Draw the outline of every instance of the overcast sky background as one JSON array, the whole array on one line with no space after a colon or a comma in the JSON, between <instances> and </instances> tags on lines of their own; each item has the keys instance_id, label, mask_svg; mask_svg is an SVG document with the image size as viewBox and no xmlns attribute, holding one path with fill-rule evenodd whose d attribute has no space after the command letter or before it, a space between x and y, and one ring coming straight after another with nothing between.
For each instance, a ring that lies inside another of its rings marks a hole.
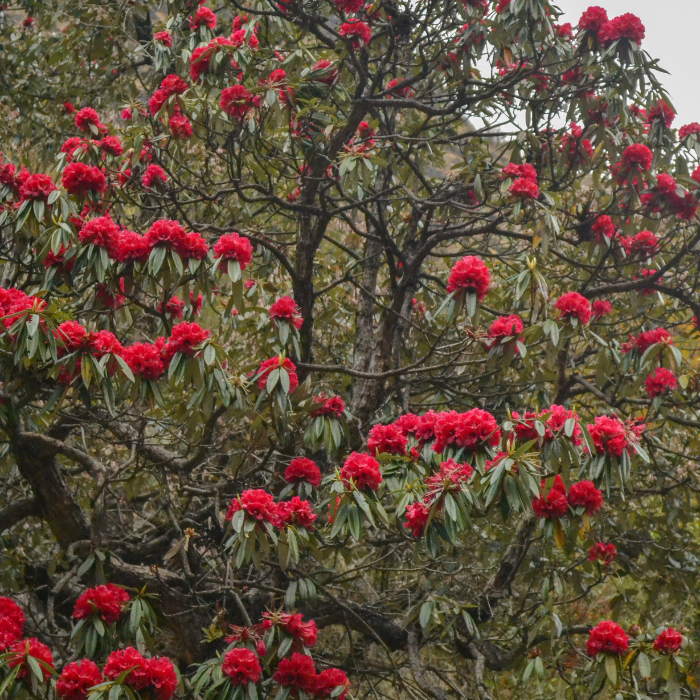
<instances>
[{"instance_id":1,"label":"overcast sky background","mask_svg":"<svg viewBox=\"0 0 700 700\"><path fill-rule=\"evenodd\" d=\"M671 74L659 76L669 95L678 114L672 126L677 127L693 121L700 121L700 93L697 69L698 37L700 26L700 0L553 0L564 13L559 23L570 22L575 26L582 12L591 5L598 5L606 9L610 18L630 11L639 16L645 26L646 36L641 46L653 57L660 59L660 66Z\"/></svg>"}]
</instances>

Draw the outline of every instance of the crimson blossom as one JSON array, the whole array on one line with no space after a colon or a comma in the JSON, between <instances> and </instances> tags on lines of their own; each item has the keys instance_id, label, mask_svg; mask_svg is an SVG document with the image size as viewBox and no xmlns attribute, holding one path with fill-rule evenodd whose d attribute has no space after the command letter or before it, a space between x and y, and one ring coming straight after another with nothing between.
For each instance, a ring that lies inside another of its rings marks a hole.
<instances>
[{"instance_id":1,"label":"crimson blossom","mask_svg":"<svg viewBox=\"0 0 700 700\"><path fill-rule=\"evenodd\" d=\"M612 621L608 620L600 623L590 631L589 638L586 643L586 648L588 655L594 657L600 653L604 653L612 655L621 655L629 648L629 637L619 625Z\"/></svg>"}]
</instances>

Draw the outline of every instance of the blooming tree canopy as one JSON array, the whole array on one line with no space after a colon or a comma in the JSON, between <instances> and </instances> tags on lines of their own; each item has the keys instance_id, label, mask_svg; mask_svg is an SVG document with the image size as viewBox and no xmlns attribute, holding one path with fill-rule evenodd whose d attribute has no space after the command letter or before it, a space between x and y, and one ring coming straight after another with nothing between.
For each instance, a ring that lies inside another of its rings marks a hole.
<instances>
[{"instance_id":1,"label":"blooming tree canopy","mask_svg":"<svg viewBox=\"0 0 700 700\"><path fill-rule=\"evenodd\" d=\"M51 0L17 3L0 11L3 137L0 171L0 548L0 697L76 700L454 698L696 697L699 543L695 521L700 403L696 345L700 324L700 123L679 126L636 15L589 7L574 26L547 0L443 0L439 3L290 0L95 3Z\"/></svg>"}]
</instances>

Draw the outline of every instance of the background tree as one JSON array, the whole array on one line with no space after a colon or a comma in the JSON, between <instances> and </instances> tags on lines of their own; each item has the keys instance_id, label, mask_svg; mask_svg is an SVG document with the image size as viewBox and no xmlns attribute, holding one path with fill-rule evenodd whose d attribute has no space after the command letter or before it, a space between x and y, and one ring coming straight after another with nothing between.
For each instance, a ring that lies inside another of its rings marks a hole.
<instances>
[{"instance_id":1,"label":"background tree","mask_svg":"<svg viewBox=\"0 0 700 700\"><path fill-rule=\"evenodd\" d=\"M27 3L4 11L0 52L7 131L2 182L2 498L3 586L11 597L0 600L0 695L70 698L272 697L589 697L603 691L625 697L693 697L699 550L695 529L699 397L695 358L699 225L698 123L671 130L674 112L641 45L645 29L633 14L613 18L592 6L572 29L545 0L390 3L280 1L276 3Z\"/></svg>"}]
</instances>

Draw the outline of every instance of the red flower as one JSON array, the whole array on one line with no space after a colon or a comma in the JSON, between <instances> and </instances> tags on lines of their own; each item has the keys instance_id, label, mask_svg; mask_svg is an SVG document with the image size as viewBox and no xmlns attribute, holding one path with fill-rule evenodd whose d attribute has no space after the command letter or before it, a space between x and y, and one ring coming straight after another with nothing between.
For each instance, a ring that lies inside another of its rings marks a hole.
<instances>
[{"instance_id":1,"label":"red flower","mask_svg":"<svg viewBox=\"0 0 700 700\"><path fill-rule=\"evenodd\" d=\"M654 650L658 653L672 655L679 651L683 643L683 636L673 628L671 627L662 631L655 640L653 646Z\"/></svg>"},{"instance_id":2,"label":"red flower","mask_svg":"<svg viewBox=\"0 0 700 700\"><path fill-rule=\"evenodd\" d=\"M455 492L461 491L462 484L470 479L474 472L473 468L467 464L456 464L452 458L441 463L438 472L427 478L425 483L429 487L431 500L436 496L439 496L448 491Z\"/></svg>"},{"instance_id":3,"label":"red flower","mask_svg":"<svg viewBox=\"0 0 700 700\"><path fill-rule=\"evenodd\" d=\"M576 318L584 325L588 324L592 315L590 301L577 292L567 292L560 297L555 304L555 308L560 311L560 317L564 320L568 320L572 318Z\"/></svg>"},{"instance_id":4,"label":"red flower","mask_svg":"<svg viewBox=\"0 0 700 700\"><path fill-rule=\"evenodd\" d=\"M612 306L610 302L603 300L595 300L592 305L592 317L597 320L612 313Z\"/></svg>"},{"instance_id":5,"label":"red flower","mask_svg":"<svg viewBox=\"0 0 700 700\"><path fill-rule=\"evenodd\" d=\"M179 223L173 220L161 219L153 223L146 234L146 241L150 249L162 244L166 245L169 249L174 250L182 257L186 257L187 245L187 235L185 231Z\"/></svg>"},{"instance_id":6,"label":"red flower","mask_svg":"<svg viewBox=\"0 0 700 700\"><path fill-rule=\"evenodd\" d=\"M307 500L301 500L298 496L294 496L291 500L280 502L277 506L277 510L278 526L287 525L297 525L307 529L311 529L317 517L310 504Z\"/></svg>"},{"instance_id":7,"label":"red flower","mask_svg":"<svg viewBox=\"0 0 700 700\"><path fill-rule=\"evenodd\" d=\"M315 487L319 486L321 482L321 473L315 462L305 457L297 457L291 461L285 472L284 476L286 483L297 483L301 481L305 481Z\"/></svg>"},{"instance_id":8,"label":"red flower","mask_svg":"<svg viewBox=\"0 0 700 700\"><path fill-rule=\"evenodd\" d=\"M566 489L560 475L556 475L553 485L546 497L540 496L532 501L532 506L535 513L538 517L548 519L556 519L565 516L568 512L569 505L566 495ZM545 479L542 482L542 489L545 485Z\"/></svg>"},{"instance_id":9,"label":"red flower","mask_svg":"<svg viewBox=\"0 0 700 700\"><path fill-rule=\"evenodd\" d=\"M626 39L635 43L640 46L645 36L645 28L640 19L632 13L625 13L605 23L600 29L598 35L599 42L604 45L608 45L621 39Z\"/></svg>"},{"instance_id":10,"label":"red flower","mask_svg":"<svg viewBox=\"0 0 700 700\"><path fill-rule=\"evenodd\" d=\"M316 686L316 679L317 675L313 660L310 656L304 655L296 652L289 658L285 658L281 660L272 678L281 686L287 686L291 688L293 692L303 691L312 694Z\"/></svg>"},{"instance_id":11,"label":"red flower","mask_svg":"<svg viewBox=\"0 0 700 700\"><path fill-rule=\"evenodd\" d=\"M152 116L155 116L159 112L170 97L166 91L162 89L158 89L149 99L149 109Z\"/></svg>"},{"instance_id":12,"label":"red flower","mask_svg":"<svg viewBox=\"0 0 700 700\"><path fill-rule=\"evenodd\" d=\"M488 290L490 282L490 273L488 268L481 259L475 256L466 256L456 262L452 269L448 279L447 292L451 293L461 289L465 289L476 292L479 302L484 298Z\"/></svg>"},{"instance_id":13,"label":"red flower","mask_svg":"<svg viewBox=\"0 0 700 700\"><path fill-rule=\"evenodd\" d=\"M81 229L79 235L80 242L85 245L90 244L107 249L108 252L113 250L114 244L120 233L120 227L108 216L102 216L91 220L85 223Z\"/></svg>"},{"instance_id":14,"label":"red flower","mask_svg":"<svg viewBox=\"0 0 700 700\"><path fill-rule=\"evenodd\" d=\"M508 315L499 317L492 322L489 328L488 337L494 341L491 345L492 348L502 338L510 337L520 339L520 335L524 329L523 323L518 315Z\"/></svg>"},{"instance_id":15,"label":"red flower","mask_svg":"<svg viewBox=\"0 0 700 700\"><path fill-rule=\"evenodd\" d=\"M650 123L657 119L662 119L668 128L670 127L675 118L676 114L671 107L667 104L665 100L661 99L652 105L648 112L648 122Z\"/></svg>"},{"instance_id":16,"label":"red flower","mask_svg":"<svg viewBox=\"0 0 700 700\"><path fill-rule=\"evenodd\" d=\"M218 265L220 269L224 260L234 260L239 263L241 270L245 270L252 260L253 248L249 240L235 232L222 235L213 247L215 259L221 258L222 262Z\"/></svg>"},{"instance_id":17,"label":"red flower","mask_svg":"<svg viewBox=\"0 0 700 700\"><path fill-rule=\"evenodd\" d=\"M43 174L33 174L28 177L19 188L21 200L42 200L46 201L50 194L57 189L53 181L49 175Z\"/></svg>"},{"instance_id":18,"label":"red flower","mask_svg":"<svg viewBox=\"0 0 700 700\"><path fill-rule=\"evenodd\" d=\"M312 67L310 76L314 81L323 83L330 86L335 83L338 77L338 71L334 64L329 59L321 59Z\"/></svg>"},{"instance_id":19,"label":"red flower","mask_svg":"<svg viewBox=\"0 0 700 700\"><path fill-rule=\"evenodd\" d=\"M404 523L404 527L409 528L412 532L413 536L417 538L422 534L430 513L429 508L422 502L415 502L406 507L406 522Z\"/></svg>"},{"instance_id":20,"label":"red flower","mask_svg":"<svg viewBox=\"0 0 700 700\"><path fill-rule=\"evenodd\" d=\"M605 653L617 655L623 654L629 648L629 637L619 625L612 621L608 620L600 623L592 629L586 644L586 649L589 656L594 657L601 653Z\"/></svg>"},{"instance_id":21,"label":"red flower","mask_svg":"<svg viewBox=\"0 0 700 700\"><path fill-rule=\"evenodd\" d=\"M170 119L168 125L173 138L184 140L189 139L193 133L193 129L188 117L176 111Z\"/></svg>"},{"instance_id":22,"label":"red flower","mask_svg":"<svg viewBox=\"0 0 700 700\"><path fill-rule=\"evenodd\" d=\"M632 144L626 148L620 161L614 164L611 169L618 182L623 183L628 177L631 172L648 171L651 167L653 159L653 155L650 149L644 144Z\"/></svg>"},{"instance_id":23,"label":"red flower","mask_svg":"<svg viewBox=\"0 0 700 700\"><path fill-rule=\"evenodd\" d=\"M74 321L67 321L60 324L54 332L54 336L62 346L59 350L59 354L71 353L87 349L89 345L89 333L82 325Z\"/></svg>"},{"instance_id":24,"label":"red flower","mask_svg":"<svg viewBox=\"0 0 700 700\"><path fill-rule=\"evenodd\" d=\"M163 168L155 164L150 164L146 169L142 179L142 183L145 188L153 188L158 183L167 183L168 177Z\"/></svg>"},{"instance_id":25,"label":"red flower","mask_svg":"<svg viewBox=\"0 0 700 700\"><path fill-rule=\"evenodd\" d=\"M288 357L283 360L279 357L274 357L262 362L258 371L259 375L258 380L258 387L262 390L266 388L269 375L275 369L282 368L288 372L290 384L289 389L290 394L297 388L299 382L294 363Z\"/></svg>"},{"instance_id":26,"label":"red flower","mask_svg":"<svg viewBox=\"0 0 700 700\"><path fill-rule=\"evenodd\" d=\"M128 674L125 680L125 684L136 690L142 690L146 688L150 685L150 674L147 660L138 651L132 647L128 647L124 649L112 652L108 658L103 671L105 677L109 680L114 680L127 670L131 669Z\"/></svg>"},{"instance_id":27,"label":"red flower","mask_svg":"<svg viewBox=\"0 0 700 700\"><path fill-rule=\"evenodd\" d=\"M454 411L445 412L438 414L434 427L436 440L432 450L441 454L448 445L453 444L471 450L475 450L486 444L495 447L500 443L501 433L495 418L488 412L478 408L474 408L464 413L458 413Z\"/></svg>"},{"instance_id":28,"label":"red flower","mask_svg":"<svg viewBox=\"0 0 700 700\"><path fill-rule=\"evenodd\" d=\"M652 399L660 395L665 394L678 388L678 383L676 377L672 371L663 367L659 367L649 374L645 381L645 385L648 396Z\"/></svg>"},{"instance_id":29,"label":"red flower","mask_svg":"<svg viewBox=\"0 0 700 700\"><path fill-rule=\"evenodd\" d=\"M300 311L294 299L288 296L284 296L271 305L269 313L271 319L278 319L285 320L291 323L299 330L303 324L303 320L300 314Z\"/></svg>"},{"instance_id":30,"label":"red flower","mask_svg":"<svg viewBox=\"0 0 700 700\"><path fill-rule=\"evenodd\" d=\"M102 140L98 142L101 151L115 156L119 156L123 153L124 149L118 137L114 136L105 136Z\"/></svg>"},{"instance_id":31,"label":"red flower","mask_svg":"<svg viewBox=\"0 0 700 700\"><path fill-rule=\"evenodd\" d=\"M317 642L317 629L315 621L303 622L303 614L273 613L263 613L264 620L262 627L266 630L277 624L288 634L308 648L312 647Z\"/></svg>"},{"instance_id":32,"label":"red flower","mask_svg":"<svg viewBox=\"0 0 700 700\"><path fill-rule=\"evenodd\" d=\"M214 12L209 7L199 7L194 18L190 18L189 21L190 29L193 30L200 26L206 26L213 31L217 25L217 18Z\"/></svg>"},{"instance_id":33,"label":"red flower","mask_svg":"<svg viewBox=\"0 0 700 700\"><path fill-rule=\"evenodd\" d=\"M78 196L85 196L88 192L97 193L105 191L106 187L106 181L104 173L97 166L91 166L81 162L68 163L62 175L62 185L69 193Z\"/></svg>"},{"instance_id":34,"label":"red flower","mask_svg":"<svg viewBox=\"0 0 700 700\"><path fill-rule=\"evenodd\" d=\"M589 561L597 561L605 565L610 564L616 558L617 554L615 545L611 543L605 543L599 542L590 548L589 553Z\"/></svg>"},{"instance_id":35,"label":"red flower","mask_svg":"<svg viewBox=\"0 0 700 700\"><path fill-rule=\"evenodd\" d=\"M592 226L591 229L596 236L596 240L599 242L603 241L603 237L611 239L614 235L616 230L613 222L610 216L606 215L600 215Z\"/></svg>"},{"instance_id":36,"label":"red flower","mask_svg":"<svg viewBox=\"0 0 700 700\"><path fill-rule=\"evenodd\" d=\"M340 477L348 486L351 479L357 489L362 490L368 488L373 491L376 491L383 480L381 473L379 464L371 455L353 452L346 459L343 466L340 471Z\"/></svg>"},{"instance_id":37,"label":"red flower","mask_svg":"<svg viewBox=\"0 0 700 700\"><path fill-rule=\"evenodd\" d=\"M132 109L128 107L125 107L121 112L121 118L126 121L128 121L132 119L133 115Z\"/></svg>"},{"instance_id":38,"label":"red flower","mask_svg":"<svg viewBox=\"0 0 700 700\"><path fill-rule=\"evenodd\" d=\"M533 166L529 164L522 164L510 163L501 171L501 180L510 179L520 179L531 180L536 184L538 180L537 172Z\"/></svg>"},{"instance_id":39,"label":"red flower","mask_svg":"<svg viewBox=\"0 0 700 700\"><path fill-rule=\"evenodd\" d=\"M411 85L405 85L401 87L397 87L399 83L405 81L399 81L399 79L393 79L387 83L386 88L387 92L389 93L388 97L391 98L395 95L410 99L414 96L414 92L410 86Z\"/></svg>"},{"instance_id":40,"label":"red flower","mask_svg":"<svg viewBox=\"0 0 700 700\"><path fill-rule=\"evenodd\" d=\"M173 663L167 657L155 657L147 660L150 682L150 686L154 689L157 700L170 700L173 696L178 683L177 675Z\"/></svg>"},{"instance_id":41,"label":"red flower","mask_svg":"<svg viewBox=\"0 0 700 700\"><path fill-rule=\"evenodd\" d=\"M0 653L4 653L9 647L21 638L25 622L25 617L20 607L13 601L6 597L0 597Z\"/></svg>"},{"instance_id":42,"label":"red flower","mask_svg":"<svg viewBox=\"0 0 700 700\"><path fill-rule=\"evenodd\" d=\"M537 183L529 179L519 178L514 181L509 190L510 194L514 197L537 199L539 196L539 188Z\"/></svg>"},{"instance_id":43,"label":"red flower","mask_svg":"<svg viewBox=\"0 0 700 700\"><path fill-rule=\"evenodd\" d=\"M170 74L161 81L160 88L166 93L168 97L172 95L181 95L189 88L189 84L179 76L175 74Z\"/></svg>"},{"instance_id":44,"label":"red flower","mask_svg":"<svg viewBox=\"0 0 700 700\"><path fill-rule=\"evenodd\" d=\"M246 648L237 648L227 652L224 656L222 667L223 673L230 678L233 685L243 685L251 682L256 683L259 679L262 669L257 657L254 652Z\"/></svg>"},{"instance_id":45,"label":"red flower","mask_svg":"<svg viewBox=\"0 0 700 700\"><path fill-rule=\"evenodd\" d=\"M597 6L592 6L583 12L583 13L579 21L579 27L582 31L595 33L596 35L604 24L608 21L608 16L606 11L604 8Z\"/></svg>"},{"instance_id":46,"label":"red flower","mask_svg":"<svg viewBox=\"0 0 700 700\"><path fill-rule=\"evenodd\" d=\"M360 12L363 8L366 0L333 0L338 8L338 9L346 13L355 13Z\"/></svg>"},{"instance_id":47,"label":"red flower","mask_svg":"<svg viewBox=\"0 0 700 700\"><path fill-rule=\"evenodd\" d=\"M181 322L173 327L171 335L166 344L164 350L164 356L172 358L178 351L191 358L195 353L195 348L210 337L210 331L201 328L197 323Z\"/></svg>"},{"instance_id":48,"label":"red flower","mask_svg":"<svg viewBox=\"0 0 700 700\"><path fill-rule=\"evenodd\" d=\"M76 112L77 111L73 104L71 102L67 101L63 103L63 106L67 114L72 114Z\"/></svg>"},{"instance_id":49,"label":"red flower","mask_svg":"<svg viewBox=\"0 0 700 700\"><path fill-rule=\"evenodd\" d=\"M355 48L359 47L361 44L368 45L371 39L371 30L368 24L358 19L350 19L341 25L339 32L341 36L345 37L352 38L352 46Z\"/></svg>"},{"instance_id":50,"label":"red flower","mask_svg":"<svg viewBox=\"0 0 700 700\"><path fill-rule=\"evenodd\" d=\"M135 376L139 376L147 380L156 380L160 378L165 370L160 349L155 345L143 343L136 343L123 349L122 356L132 372Z\"/></svg>"},{"instance_id":51,"label":"red flower","mask_svg":"<svg viewBox=\"0 0 700 700\"><path fill-rule=\"evenodd\" d=\"M106 330L102 330L98 332L90 334L90 348L95 356L99 359L105 355L110 354L117 354L121 355L123 349L121 344L114 334Z\"/></svg>"},{"instance_id":52,"label":"red flower","mask_svg":"<svg viewBox=\"0 0 700 700\"><path fill-rule=\"evenodd\" d=\"M575 507L584 507L589 515L595 513L602 507L603 501L602 490L595 488L594 482L585 480L572 484L569 491L568 500L570 506Z\"/></svg>"},{"instance_id":53,"label":"red flower","mask_svg":"<svg viewBox=\"0 0 700 700\"><path fill-rule=\"evenodd\" d=\"M372 454L384 453L396 455L405 455L407 446L407 440L406 436L396 424L383 425L377 424L370 430L367 442L368 451Z\"/></svg>"},{"instance_id":54,"label":"red flower","mask_svg":"<svg viewBox=\"0 0 700 700\"><path fill-rule=\"evenodd\" d=\"M158 309L159 313L165 313L170 315L174 319L178 319L182 317L185 304L177 295L173 295L167 302L159 304Z\"/></svg>"},{"instance_id":55,"label":"red flower","mask_svg":"<svg viewBox=\"0 0 700 700\"><path fill-rule=\"evenodd\" d=\"M159 31L153 34L153 40L169 48L172 46L172 36L170 32L163 30L164 31Z\"/></svg>"},{"instance_id":56,"label":"red flower","mask_svg":"<svg viewBox=\"0 0 700 700\"><path fill-rule=\"evenodd\" d=\"M56 693L64 700L85 700L89 693L90 688L103 682L103 677L97 665L89 659L82 659L82 660L70 663L65 666L56 684Z\"/></svg>"},{"instance_id":57,"label":"red flower","mask_svg":"<svg viewBox=\"0 0 700 700\"><path fill-rule=\"evenodd\" d=\"M314 397L314 403L321 405L312 411L311 416L314 417L326 415L332 415L338 418L342 417L345 410L345 404L342 398L337 396L326 398L323 395Z\"/></svg>"},{"instance_id":58,"label":"red flower","mask_svg":"<svg viewBox=\"0 0 700 700\"><path fill-rule=\"evenodd\" d=\"M629 434L624 424L614 415L612 416L597 416L593 425L588 425L588 430L596 448L597 454L605 454L611 456L620 457L627 448ZM640 426L633 426L634 434L641 433Z\"/></svg>"},{"instance_id":59,"label":"red flower","mask_svg":"<svg viewBox=\"0 0 700 700\"><path fill-rule=\"evenodd\" d=\"M681 141L685 139L689 136L693 134L697 136L700 132L700 123L694 122L683 126L679 129L678 136Z\"/></svg>"},{"instance_id":60,"label":"red flower","mask_svg":"<svg viewBox=\"0 0 700 700\"><path fill-rule=\"evenodd\" d=\"M35 638L19 640L13 644L8 652L6 662L9 670L19 666L20 668L16 677L20 679L27 677L29 670L28 657L32 657L41 663L38 664L41 670L44 682L48 681L52 675L51 671L46 667L54 668L54 664L51 650L44 644Z\"/></svg>"},{"instance_id":61,"label":"red flower","mask_svg":"<svg viewBox=\"0 0 700 700\"><path fill-rule=\"evenodd\" d=\"M73 617L78 620L85 619L98 614L106 624L113 624L120 619L124 607L130 598L126 590L110 583L87 590L79 596L74 607Z\"/></svg>"},{"instance_id":62,"label":"red flower","mask_svg":"<svg viewBox=\"0 0 700 700\"><path fill-rule=\"evenodd\" d=\"M641 332L636 338L630 334L630 341L622 345L622 350L624 354L636 349L641 355L651 346L658 343L664 343L668 345L673 345L673 337L668 331L662 328L659 328Z\"/></svg>"},{"instance_id":63,"label":"red flower","mask_svg":"<svg viewBox=\"0 0 700 700\"><path fill-rule=\"evenodd\" d=\"M78 111L75 116L75 123L76 127L83 131L89 132L91 131L90 126L93 125L101 132L106 131L106 127L101 122L97 113L93 108L85 107Z\"/></svg>"},{"instance_id":64,"label":"red flower","mask_svg":"<svg viewBox=\"0 0 700 700\"><path fill-rule=\"evenodd\" d=\"M316 697L321 698L331 698L332 695L338 700L345 700L346 696L346 691L350 684L346 674L342 670L335 668L330 668L321 672L317 677L314 692ZM336 689L343 686L343 692L338 694Z\"/></svg>"},{"instance_id":65,"label":"red flower","mask_svg":"<svg viewBox=\"0 0 700 700\"><path fill-rule=\"evenodd\" d=\"M110 249L109 248L110 257L114 257L118 261L124 263L137 261L142 262L146 262L149 256L151 249L146 238L140 234L129 230L123 229L117 235L112 238Z\"/></svg>"},{"instance_id":66,"label":"red flower","mask_svg":"<svg viewBox=\"0 0 700 700\"><path fill-rule=\"evenodd\" d=\"M648 230L644 230L631 237L621 237L620 242L627 256L633 256L637 255L643 259L649 259L655 255L659 250L659 240L655 234Z\"/></svg>"},{"instance_id":67,"label":"red flower","mask_svg":"<svg viewBox=\"0 0 700 700\"><path fill-rule=\"evenodd\" d=\"M260 521L276 522L277 518L277 506L272 495L261 489L250 489L242 492L241 497L233 499L229 507L226 518L229 522L233 519L233 515L240 510Z\"/></svg>"},{"instance_id":68,"label":"red flower","mask_svg":"<svg viewBox=\"0 0 700 700\"><path fill-rule=\"evenodd\" d=\"M254 104L253 98L250 92L242 85L236 84L223 90L221 94L220 105L223 111L231 117L243 119Z\"/></svg>"}]
</instances>

